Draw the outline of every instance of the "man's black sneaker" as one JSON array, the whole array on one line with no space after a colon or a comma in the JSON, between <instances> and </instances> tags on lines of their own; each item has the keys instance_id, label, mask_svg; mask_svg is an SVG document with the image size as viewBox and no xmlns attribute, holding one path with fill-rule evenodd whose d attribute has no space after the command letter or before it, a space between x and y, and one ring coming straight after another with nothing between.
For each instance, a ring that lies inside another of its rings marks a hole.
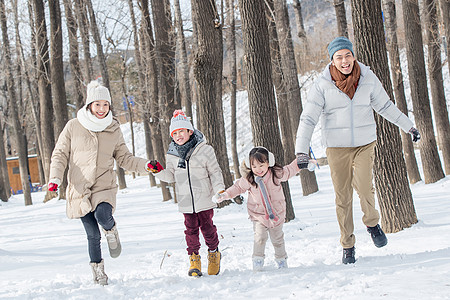
<instances>
[{"instance_id":1,"label":"man's black sneaker","mask_svg":"<svg viewBox=\"0 0 450 300\"><path fill-rule=\"evenodd\" d=\"M355 263L355 247L351 247L353 248L344 248L343 251L343 255L342 260L343 264L351 264Z\"/></svg>"},{"instance_id":2,"label":"man's black sneaker","mask_svg":"<svg viewBox=\"0 0 450 300\"><path fill-rule=\"evenodd\" d=\"M367 231L371 234L371 237L375 246L379 248L385 246L387 243L387 239L385 234L382 230L379 224L375 225L377 226L371 227L367 227Z\"/></svg>"}]
</instances>

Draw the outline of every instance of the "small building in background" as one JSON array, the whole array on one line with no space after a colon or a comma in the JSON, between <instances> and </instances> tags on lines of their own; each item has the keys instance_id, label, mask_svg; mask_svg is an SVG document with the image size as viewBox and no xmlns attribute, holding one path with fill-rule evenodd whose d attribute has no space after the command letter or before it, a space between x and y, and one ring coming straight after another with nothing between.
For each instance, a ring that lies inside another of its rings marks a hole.
<instances>
[{"instance_id":1,"label":"small building in background","mask_svg":"<svg viewBox=\"0 0 450 300\"><path fill-rule=\"evenodd\" d=\"M18 157L10 157L6 159L9 177L11 192L13 194L19 194L23 193L20 175L19 164ZM40 179L39 175L37 154L33 154L28 156L28 163L29 173L31 184L31 191L34 192L42 189L42 183L40 183Z\"/></svg>"}]
</instances>

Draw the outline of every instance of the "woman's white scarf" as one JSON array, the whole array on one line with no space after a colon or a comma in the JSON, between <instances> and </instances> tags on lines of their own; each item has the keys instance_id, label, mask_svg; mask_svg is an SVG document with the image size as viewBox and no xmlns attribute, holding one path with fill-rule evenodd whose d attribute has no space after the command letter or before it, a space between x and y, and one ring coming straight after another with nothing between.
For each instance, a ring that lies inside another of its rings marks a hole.
<instances>
[{"instance_id":1,"label":"woman's white scarf","mask_svg":"<svg viewBox=\"0 0 450 300\"><path fill-rule=\"evenodd\" d=\"M111 111L109 111L106 117L102 119L97 118L97 117L90 112L90 110L86 110L86 106L85 104L77 113L77 118L81 125L87 129L94 132L100 132L107 128L112 122L112 115Z\"/></svg>"}]
</instances>

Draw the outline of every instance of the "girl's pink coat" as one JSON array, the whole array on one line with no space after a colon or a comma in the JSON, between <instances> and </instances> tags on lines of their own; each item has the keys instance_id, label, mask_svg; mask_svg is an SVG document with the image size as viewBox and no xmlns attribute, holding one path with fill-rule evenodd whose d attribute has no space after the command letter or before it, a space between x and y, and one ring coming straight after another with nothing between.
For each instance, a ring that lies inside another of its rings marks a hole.
<instances>
[{"instance_id":1,"label":"girl's pink coat","mask_svg":"<svg viewBox=\"0 0 450 300\"><path fill-rule=\"evenodd\" d=\"M247 207L250 220L259 222L270 228L277 226L285 221L286 213L286 203L282 187L280 182L284 182L297 174L300 170L297 165L296 160L293 161L293 162L283 168L280 172L282 176L279 179L275 178L276 185L273 181L273 174L270 169L263 178L271 204L275 214L279 217L278 221L274 221L266 218L264 202L260 189L251 184L245 177L239 179L230 187L226 191L229 197L233 198L247 191L249 192L248 195Z\"/></svg>"}]
</instances>

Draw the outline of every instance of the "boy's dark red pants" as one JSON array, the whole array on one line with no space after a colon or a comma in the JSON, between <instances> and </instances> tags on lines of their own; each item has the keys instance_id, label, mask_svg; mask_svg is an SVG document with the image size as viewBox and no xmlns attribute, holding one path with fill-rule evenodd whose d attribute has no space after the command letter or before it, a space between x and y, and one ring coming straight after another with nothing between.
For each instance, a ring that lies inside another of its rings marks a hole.
<instances>
[{"instance_id":1,"label":"boy's dark red pants","mask_svg":"<svg viewBox=\"0 0 450 300\"><path fill-rule=\"evenodd\" d=\"M207 245L209 250L215 250L218 246L219 242L217 233L217 229L212 220L214 213L214 209L204 211L190 214L191 213L184 213L185 221L185 226L186 228L185 233L187 245L187 249L189 256L193 253L199 254L200 245L199 234L199 229L200 229Z\"/></svg>"}]
</instances>

